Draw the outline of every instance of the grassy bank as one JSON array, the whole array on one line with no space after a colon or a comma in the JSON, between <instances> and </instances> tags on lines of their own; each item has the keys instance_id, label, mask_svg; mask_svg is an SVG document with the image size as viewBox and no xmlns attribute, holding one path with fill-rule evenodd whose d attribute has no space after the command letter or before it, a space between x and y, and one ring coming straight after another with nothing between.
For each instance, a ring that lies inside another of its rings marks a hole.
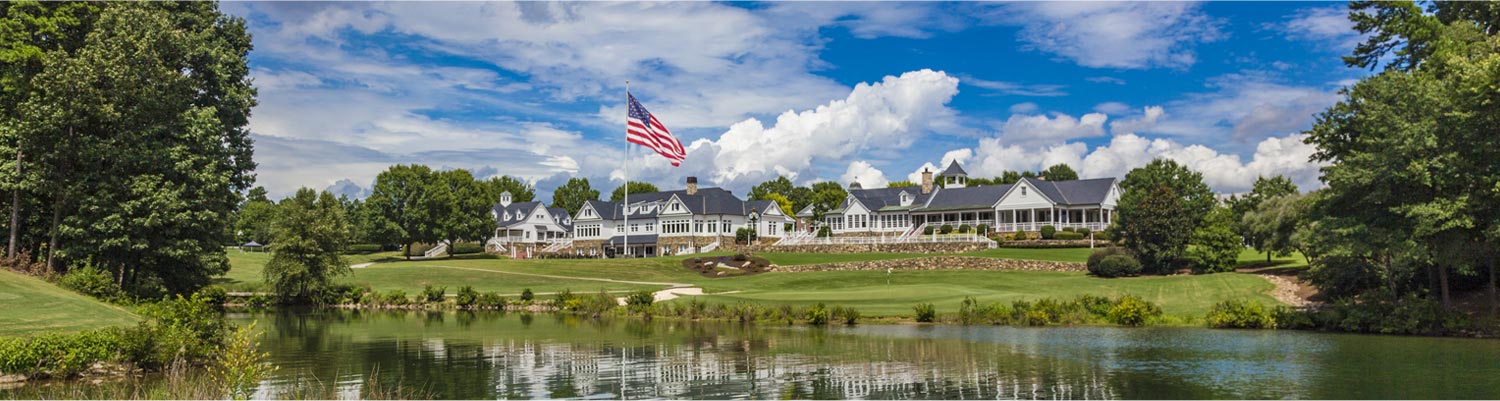
<instances>
[{"instance_id":1,"label":"grassy bank","mask_svg":"<svg viewBox=\"0 0 1500 401\"><path fill-rule=\"evenodd\" d=\"M5 307L0 309L0 337L16 337L48 332L70 332L109 327L131 325L141 320L139 316L126 310L56 286L43 280L6 271L0 270L0 301Z\"/></svg>"}]
</instances>

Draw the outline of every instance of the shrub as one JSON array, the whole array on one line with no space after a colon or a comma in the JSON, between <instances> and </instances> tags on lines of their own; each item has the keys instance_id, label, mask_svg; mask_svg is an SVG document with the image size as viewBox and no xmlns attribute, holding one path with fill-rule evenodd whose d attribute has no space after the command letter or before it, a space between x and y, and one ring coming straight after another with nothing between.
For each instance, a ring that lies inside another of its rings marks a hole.
<instances>
[{"instance_id":1,"label":"shrub","mask_svg":"<svg viewBox=\"0 0 1500 401\"><path fill-rule=\"evenodd\" d=\"M979 224L976 228L976 232L980 234L985 234L986 236L989 232L990 227L986 224Z\"/></svg>"},{"instance_id":2,"label":"shrub","mask_svg":"<svg viewBox=\"0 0 1500 401\"><path fill-rule=\"evenodd\" d=\"M735 253L737 254L733 255L732 260L739 262L743 262L749 259L749 256L743 253Z\"/></svg>"},{"instance_id":3,"label":"shrub","mask_svg":"<svg viewBox=\"0 0 1500 401\"><path fill-rule=\"evenodd\" d=\"M555 295L554 305L561 308L565 308L565 305L567 305L572 301L576 300L577 296L572 293L570 289L564 289L563 291L559 292ZM576 306L576 303L573 304ZM524 299L524 293L523 296Z\"/></svg>"},{"instance_id":4,"label":"shrub","mask_svg":"<svg viewBox=\"0 0 1500 401\"><path fill-rule=\"evenodd\" d=\"M942 234L947 234L952 233L954 229L953 226L947 224L943 224L945 225L940 226L939 231Z\"/></svg>"},{"instance_id":5,"label":"shrub","mask_svg":"<svg viewBox=\"0 0 1500 401\"><path fill-rule=\"evenodd\" d=\"M1270 312L1263 305L1256 301L1228 300L1214 304L1207 313L1206 320L1209 327L1218 328L1275 328L1275 321Z\"/></svg>"},{"instance_id":6,"label":"shrub","mask_svg":"<svg viewBox=\"0 0 1500 401\"><path fill-rule=\"evenodd\" d=\"M1361 296L1359 300L1346 299L1336 302L1324 312L1314 317L1314 323L1323 328L1340 331L1367 333L1433 335L1450 333L1470 326L1465 314L1447 311L1435 300L1419 295L1392 296L1388 291L1377 291Z\"/></svg>"},{"instance_id":7,"label":"shrub","mask_svg":"<svg viewBox=\"0 0 1500 401\"><path fill-rule=\"evenodd\" d=\"M61 277L58 281L59 286L102 300L113 300L121 294L121 290L110 273L102 269L89 265L71 270Z\"/></svg>"},{"instance_id":8,"label":"shrub","mask_svg":"<svg viewBox=\"0 0 1500 401\"><path fill-rule=\"evenodd\" d=\"M434 247L430 244L416 243L410 244L408 256L421 256Z\"/></svg>"},{"instance_id":9,"label":"shrub","mask_svg":"<svg viewBox=\"0 0 1500 401\"><path fill-rule=\"evenodd\" d=\"M983 309L984 319L991 324L1008 324L1012 315L1012 312L1010 308L998 302L987 304Z\"/></svg>"},{"instance_id":10,"label":"shrub","mask_svg":"<svg viewBox=\"0 0 1500 401\"><path fill-rule=\"evenodd\" d=\"M479 300L480 294L470 286L463 286L457 291L455 301L457 306L466 308L475 306Z\"/></svg>"},{"instance_id":11,"label":"shrub","mask_svg":"<svg viewBox=\"0 0 1500 401\"><path fill-rule=\"evenodd\" d=\"M1012 234L1012 240L1020 241L1029 240L1029 234L1023 230L1022 231L1018 231Z\"/></svg>"},{"instance_id":12,"label":"shrub","mask_svg":"<svg viewBox=\"0 0 1500 401\"><path fill-rule=\"evenodd\" d=\"M654 295L651 291L645 290L640 290L629 293L625 298L626 303L628 310L634 313L649 313L651 307L654 302Z\"/></svg>"},{"instance_id":13,"label":"shrub","mask_svg":"<svg viewBox=\"0 0 1500 401\"><path fill-rule=\"evenodd\" d=\"M410 300L405 292L400 290L393 290L378 298L380 303L384 305L399 306L403 306L409 304Z\"/></svg>"},{"instance_id":14,"label":"shrub","mask_svg":"<svg viewBox=\"0 0 1500 401\"><path fill-rule=\"evenodd\" d=\"M202 287L195 295L197 297L201 297L209 304L216 307L222 307L226 302L228 297L227 290L220 286L214 285Z\"/></svg>"},{"instance_id":15,"label":"shrub","mask_svg":"<svg viewBox=\"0 0 1500 401\"><path fill-rule=\"evenodd\" d=\"M926 226L924 229L923 234L926 235L931 235L935 232L935 228L932 226Z\"/></svg>"},{"instance_id":16,"label":"shrub","mask_svg":"<svg viewBox=\"0 0 1500 401\"><path fill-rule=\"evenodd\" d=\"M835 306L832 310L832 317L836 320L842 321L847 325L855 325L862 314L858 310L851 307Z\"/></svg>"},{"instance_id":17,"label":"shrub","mask_svg":"<svg viewBox=\"0 0 1500 401\"><path fill-rule=\"evenodd\" d=\"M1054 239L1061 240L1080 240L1085 238L1085 235L1074 232L1061 232L1054 234Z\"/></svg>"},{"instance_id":18,"label":"shrub","mask_svg":"<svg viewBox=\"0 0 1500 401\"><path fill-rule=\"evenodd\" d=\"M258 309L267 307L271 304L272 300L270 296L262 293L255 293L246 299L246 306Z\"/></svg>"},{"instance_id":19,"label":"shrub","mask_svg":"<svg viewBox=\"0 0 1500 401\"><path fill-rule=\"evenodd\" d=\"M1082 237L1087 238L1092 231L1089 228L1085 227L1080 227L1073 231L1081 235Z\"/></svg>"},{"instance_id":20,"label":"shrub","mask_svg":"<svg viewBox=\"0 0 1500 401\"><path fill-rule=\"evenodd\" d=\"M971 229L971 226L967 224L963 224L958 227L958 232L961 233L969 233Z\"/></svg>"},{"instance_id":21,"label":"shrub","mask_svg":"<svg viewBox=\"0 0 1500 401\"><path fill-rule=\"evenodd\" d=\"M484 246L478 243L460 242L452 246L451 249L452 254L475 254L484 252Z\"/></svg>"},{"instance_id":22,"label":"shrub","mask_svg":"<svg viewBox=\"0 0 1500 401\"><path fill-rule=\"evenodd\" d=\"M832 233L831 228L827 226L824 226L819 229L817 236L823 238L832 237Z\"/></svg>"},{"instance_id":23,"label":"shrub","mask_svg":"<svg viewBox=\"0 0 1500 401\"><path fill-rule=\"evenodd\" d=\"M1066 227L1059 230L1062 232L1076 232L1076 228L1072 227Z\"/></svg>"},{"instance_id":24,"label":"shrub","mask_svg":"<svg viewBox=\"0 0 1500 401\"><path fill-rule=\"evenodd\" d=\"M230 399L239 400L249 400L259 383L268 377L277 367L267 362L268 354L259 350L259 334L255 329L255 325L253 321L250 325L238 328L230 334L221 353L215 359L214 365L211 369L216 383L227 391Z\"/></svg>"},{"instance_id":25,"label":"shrub","mask_svg":"<svg viewBox=\"0 0 1500 401\"><path fill-rule=\"evenodd\" d=\"M914 311L916 316L916 320L919 322L929 323L935 321L936 317L936 310L934 305L930 303L921 303L914 306Z\"/></svg>"},{"instance_id":26,"label":"shrub","mask_svg":"<svg viewBox=\"0 0 1500 401\"><path fill-rule=\"evenodd\" d=\"M1056 231L1056 227L1049 225L1045 225L1040 228L1040 233L1041 239L1049 240L1054 238Z\"/></svg>"},{"instance_id":27,"label":"shrub","mask_svg":"<svg viewBox=\"0 0 1500 401\"><path fill-rule=\"evenodd\" d=\"M972 297L965 297L960 306L958 317L960 324L967 325L979 324L986 320L983 312L977 300Z\"/></svg>"},{"instance_id":28,"label":"shrub","mask_svg":"<svg viewBox=\"0 0 1500 401\"><path fill-rule=\"evenodd\" d=\"M521 301L526 302L531 302L534 298L534 294L530 288L524 288L520 296Z\"/></svg>"},{"instance_id":29,"label":"shrub","mask_svg":"<svg viewBox=\"0 0 1500 401\"><path fill-rule=\"evenodd\" d=\"M1127 277L1136 276L1140 274L1142 270L1142 265L1130 255L1126 254L1116 254L1103 257L1097 264L1093 264L1088 266L1090 273L1098 277L1106 278Z\"/></svg>"},{"instance_id":30,"label":"shrub","mask_svg":"<svg viewBox=\"0 0 1500 401\"><path fill-rule=\"evenodd\" d=\"M446 287L436 287L428 285L423 288L422 296L423 300L428 303L440 303L444 301L445 295Z\"/></svg>"},{"instance_id":31,"label":"shrub","mask_svg":"<svg viewBox=\"0 0 1500 401\"><path fill-rule=\"evenodd\" d=\"M574 309L597 317L613 309L618 306L618 301L612 296L608 294L605 290L601 289L598 293L590 296L583 296L576 299L578 306Z\"/></svg>"},{"instance_id":32,"label":"shrub","mask_svg":"<svg viewBox=\"0 0 1500 401\"><path fill-rule=\"evenodd\" d=\"M823 303L818 303L808 308L804 315L804 320L811 325L818 325L818 326L827 324L830 318L830 314L829 311Z\"/></svg>"},{"instance_id":33,"label":"shrub","mask_svg":"<svg viewBox=\"0 0 1500 401\"><path fill-rule=\"evenodd\" d=\"M28 338L0 338L0 373L19 374L32 378L54 377L59 378L71 377L81 373L94 363L119 358L121 350L126 348L124 330L117 328L71 333L47 333Z\"/></svg>"},{"instance_id":34,"label":"shrub","mask_svg":"<svg viewBox=\"0 0 1500 401\"><path fill-rule=\"evenodd\" d=\"M507 305L507 300L497 292L489 292L481 295L476 301L476 306L480 308L489 309L504 309Z\"/></svg>"},{"instance_id":35,"label":"shrub","mask_svg":"<svg viewBox=\"0 0 1500 401\"><path fill-rule=\"evenodd\" d=\"M1159 307L1143 300L1137 297L1127 295L1120 298L1115 305L1111 308L1105 316L1109 322L1121 325L1132 326L1142 326L1152 319L1161 315L1162 311Z\"/></svg>"}]
</instances>

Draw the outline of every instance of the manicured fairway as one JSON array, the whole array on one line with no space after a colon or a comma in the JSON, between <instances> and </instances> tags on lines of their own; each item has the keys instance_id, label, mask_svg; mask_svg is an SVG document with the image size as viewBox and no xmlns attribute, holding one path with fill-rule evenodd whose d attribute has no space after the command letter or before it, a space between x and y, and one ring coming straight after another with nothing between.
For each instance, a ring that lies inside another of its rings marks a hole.
<instances>
[{"instance_id":1,"label":"manicured fairway","mask_svg":"<svg viewBox=\"0 0 1500 401\"><path fill-rule=\"evenodd\" d=\"M1272 289L1272 284L1254 275L1232 273L1104 279L1073 272L993 271L897 271L891 274L874 271L836 271L786 274L767 274L741 278L715 280L702 285L710 293L741 291L736 293L704 296L706 301L732 303L742 301L807 305L819 302L855 307L870 315L910 315L914 304L931 301L943 312L954 312L965 297L971 296L982 302L1025 300L1048 298L1068 299L1085 294L1109 296L1135 295L1161 305L1167 314L1202 316L1213 303L1228 299L1249 299L1272 305L1280 304L1265 293Z\"/></svg>"},{"instance_id":2,"label":"manicured fairway","mask_svg":"<svg viewBox=\"0 0 1500 401\"><path fill-rule=\"evenodd\" d=\"M52 331L71 332L105 327L130 325L140 320L138 316L126 310L56 286L40 279L0 270L0 304L5 305L0 310L0 337L13 337Z\"/></svg>"}]
</instances>

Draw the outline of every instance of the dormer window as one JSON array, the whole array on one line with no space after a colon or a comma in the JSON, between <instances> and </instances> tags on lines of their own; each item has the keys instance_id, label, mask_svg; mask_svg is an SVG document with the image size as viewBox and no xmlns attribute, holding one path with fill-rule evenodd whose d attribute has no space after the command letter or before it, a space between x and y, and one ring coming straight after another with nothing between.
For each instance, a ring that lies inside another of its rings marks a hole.
<instances>
[{"instance_id":1,"label":"dormer window","mask_svg":"<svg viewBox=\"0 0 1500 401\"><path fill-rule=\"evenodd\" d=\"M906 192L902 192L900 195L900 204L904 206L910 205L912 201L910 194Z\"/></svg>"},{"instance_id":2,"label":"dormer window","mask_svg":"<svg viewBox=\"0 0 1500 401\"><path fill-rule=\"evenodd\" d=\"M509 220L511 219L511 215L507 210L504 214L504 220Z\"/></svg>"},{"instance_id":3,"label":"dormer window","mask_svg":"<svg viewBox=\"0 0 1500 401\"><path fill-rule=\"evenodd\" d=\"M1025 186L1021 187L1021 194L1023 197L1027 195L1027 187L1023 187Z\"/></svg>"}]
</instances>

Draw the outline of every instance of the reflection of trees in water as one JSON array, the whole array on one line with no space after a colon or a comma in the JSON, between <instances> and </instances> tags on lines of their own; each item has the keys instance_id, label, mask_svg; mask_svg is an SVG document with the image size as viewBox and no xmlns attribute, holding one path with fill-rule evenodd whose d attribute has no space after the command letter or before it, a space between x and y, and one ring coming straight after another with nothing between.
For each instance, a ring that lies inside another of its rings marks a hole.
<instances>
[{"instance_id":1,"label":"reflection of trees in water","mask_svg":"<svg viewBox=\"0 0 1500 401\"><path fill-rule=\"evenodd\" d=\"M567 315L541 316L527 324L528 314L513 315L456 313L360 312L338 317L286 315L277 316L275 341L266 341L278 363L293 367L293 372L323 378L363 376L377 366L381 383L397 383L429 391L441 398L566 398L598 396L632 398L729 398L733 397L834 399L841 398L1113 398L1117 394L1107 387L1115 384L1092 363L1036 356L988 344L956 340L853 335L812 328L673 321L599 320Z\"/></svg>"}]
</instances>

